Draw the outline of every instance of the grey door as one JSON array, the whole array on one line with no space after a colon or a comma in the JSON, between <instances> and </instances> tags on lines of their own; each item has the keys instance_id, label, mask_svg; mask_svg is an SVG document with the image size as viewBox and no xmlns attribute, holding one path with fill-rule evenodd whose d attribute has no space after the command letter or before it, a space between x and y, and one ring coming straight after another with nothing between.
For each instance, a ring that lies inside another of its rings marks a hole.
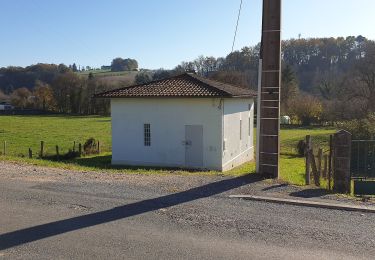
<instances>
[{"instance_id":1,"label":"grey door","mask_svg":"<svg viewBox=\"0 0 375 260\"><path fill-rule=\"evenodd\" d=\"M185 128L185 166L188 167L196 168L203 167L203 126L201 125L186 125Z\"/></svg>"}]
</instances>

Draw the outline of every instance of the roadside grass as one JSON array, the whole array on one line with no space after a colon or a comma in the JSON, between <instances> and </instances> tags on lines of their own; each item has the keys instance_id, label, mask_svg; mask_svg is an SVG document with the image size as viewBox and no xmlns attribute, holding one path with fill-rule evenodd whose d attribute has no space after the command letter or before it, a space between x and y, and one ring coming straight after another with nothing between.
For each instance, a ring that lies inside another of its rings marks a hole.
<instances>
[{"instance_id":1,"label":"roadside grass","mask_svg":"<svg viewBox=\"0 0 375 260\"><path fill-rule=\"evenodd\" d=\"M213 171L189 171L181 169L158 168L152 167L120 167L111 165L111 129L109 117L91 116L87 117L75 116L0 116L0 144L7 140L8 146L8 156L0 156L0 160L4 160L41 166L67 169L81 171L92 171L121 173L132 174L169 174L192 175L190 174L205 175L238 176L255 172L255 162L250 162L225 173ZM318 144L324 149L328 149L329 135L334 133L336 129L323 127L289 127L281 129L281 139L280 174L281 179L295 185L304 185L304 181L305 163L304 158L298 157L296 150L297 143L307 135L311 135L315 145ZM55 154L55 145L59 145L61 154L66 152L72 148L74 142L83 144L90 137L100 140L102 153L99 155L78 158L67 161L54 161L26 158L29 146L33 151L34 156L37 157L40 147L40 140L45 141L45 150L47 154ZM2 153L2 148L0 145L0 150Z\"/></svg>"},{"instance_id":2,"label":"roadside grass","mask_svg":"<svg viewBox=\"0 0 375 260\"><path fill-rule=\"evenodd\" d=\"M217 176L240 176L255 172L255 163L248 163L224 173L216 171L201 171L187 170L176 168L161 168L155 167L133 166L117 166L111 165L111 153L105 153L100 155L78 158L66 161L55 161L36 159L31 159L24 157L19 157L5 156L0 157L0 161L6 161L15 163L33 165L37 166L58 168L62 169L86 172L90 171L97 172L120 173L128 174L163 175L171 174L184 175Z\"/></svg>"}]
</instances>

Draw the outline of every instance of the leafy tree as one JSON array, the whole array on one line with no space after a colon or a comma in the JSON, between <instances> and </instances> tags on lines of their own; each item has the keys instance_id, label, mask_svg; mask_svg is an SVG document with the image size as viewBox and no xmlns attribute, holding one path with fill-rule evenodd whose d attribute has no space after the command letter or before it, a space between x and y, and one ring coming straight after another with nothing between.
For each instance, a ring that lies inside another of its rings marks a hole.
<instances>
[{"instance_id":1,"label":"leafy tree","mask_svg":"<svg viewBox=\"0 0 375 260\"><path fill-rule=\"evenodd\" d=\"M82 101L84 84L85 84L84 80L76 74L72 72L67 72L69 73L62 74L57 77L52 84L52 87L56 101L58 110L59 112L70 113L81 113L81 103Z\"/></svg>"},{"instance_id":2,"label":"leafy tree","mask_svg":"<svg viewBox=\"0 0 375 260\"><path fill-rule=\"evenodd\" d=\"M69 67L68 67L64 64L59 64L58 67L58 72L61 73L65 73L71 70L70 69Z\"/></svg>"},{"instance_id":3,"label":"leafy tree","mask_svg":"<svg viewBox=\"0 0 375 260\"><path fill-rule=\"evenodd\" d=\"M111 64L111 71L117 72L122 71L134 71L138 70L138 63L136 60L132 59L123 59L119 57L114 59L113 60Z\"/></svg>"},{"instance_id":4,"label":"leafy tree","mask_svg":"<svg viewBox=\"0 0 375 260\"><path fill-rule=\"evenodd\" d=\"M358 81L358 83L356 87L352 89L353 97L359 98L365 100L367 104L367 113L375 112L375 101L374 103L375 97L375 42L368 42L364 48L366 54L360 58L356 66L356 71L355 75Z\"/></svg>"},{"instance_id":5,"label":"leafy tree","mask_svg":"<svg viewBox=\"0 0 375 260\"><path fill-rule=\"evenodd\" d=\"M149 73L145 72L141 72L137 74L135 78L135 84L143 84L147 83L151 81L151 77L150 77Z\"/></svg>"},{"instance_id":6,"label":"leafy tree","mask_svg":"<svg viewBox=\"0 0 375 260\"><path fill-rule=\"evenodd\" d=\"M74 72L78 72L78 69L76 64L74 62L72 66L72 71Z\"/></svg>"},{"instance_id":7,"label":"leafy tree","mask_svg":"<svg viewBox=\"0 0 375 260\"><path fill-rule=\"evenodd\" d=\"M370 139L374 139L375 137L375 114L371 112L366 118L360 119L356 119L344 122L341 122L337 124L338 127L347 131L351 133L352 134L354 139L362 140Z\"/></svg>"},{"instance_id":8,"label":"leafy tree","mask_svg":"<svg viewBox=\"0 0 375 260\"><path fill-rule=\"evenodd\" d=\"M165 70L161 68L161 69L158 70L154 72L153 77L152 75L152 80L159 80L171 77L172 76L173 76L172 72L167 70Z\"/></svg>"},{"instance_id":9,"label":"leafy tree","mask_svg":"<svg viewBox=\"0 0 375 260\"><path fill-rule=\"evenodd\" d=\"M26 88L24 86L23 88L19 88L14 91L11 96L11 103L16 107L23 109L28 107L32 104L31 97L32 93Z\"/></svg>"},{"instance_id":10,"label":"leafy tree","mask_svg":"<svg viewBox=\"0 0 375 260\"><path fill-rule=\"evenodd\" d=\"M312 123L316 123L320 121L322 115L323 109L322 103L316 97L309 95L301 95L301 94L297 96L297 97L290 101L290 112L293 119L298 121L302 123L302 125L307 126L311 125Z\"/></svg>"},{"instance_id":11,"label":"leafy tree","mask_svg":"<svg viewBox=\"0 0 375 260\"><path fill-rule=\"evenodd\" d=\"M53 92L52 88L47 84L43 82L37 80L35 89L33 94L34 94L35 99L34 104L36 108L41 109L46 111L49 110L54 110L56 103Z\"/></svg>"},{"instance_id":12,"label":"leafy tree","mask_svg":"<svg viewBox=\"0 0 375 260\"><path fill-rule=\"evenodd\" d=\"M288 113L290 100L292 100L298 95L298 91L299 89L297 80L294 72L291 67L288 65L283 69L282 73L281 88L281 107L282 113Z\"/></svg>"},{"instance_id":13,"label":"leafy tree","mask_svg":"<svg viewBox=\"0 0 375 260\"><path fill-rule=\"evenodd\" d=\"M0 90L0 102L7 102L11 99L10 98L9 96L5 94Z\"/></svg>"},{"instance_id":14,"label":"leafy tree","mask_svg":"<svg viewBox=\"0 0 375 260\"><path fill-rule=\"evenodd\" d=\"M211 79L222 82L237 86L242 87L246 87L246 76L245 74L238 71L218 71L220 72L215 72L212 74L210 76Z\"/></svg>"}]
</instances>

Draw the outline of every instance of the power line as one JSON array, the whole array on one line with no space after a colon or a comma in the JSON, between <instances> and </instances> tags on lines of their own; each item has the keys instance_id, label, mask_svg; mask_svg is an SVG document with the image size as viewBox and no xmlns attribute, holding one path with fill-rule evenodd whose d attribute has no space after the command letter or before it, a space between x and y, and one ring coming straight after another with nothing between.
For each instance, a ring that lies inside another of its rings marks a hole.
<instances>
[{"instance_id":1,"label":"power line","mask_svg":"<svg viewBox=\"0 0 375 260\"><path fill-rule=\"evenodd\" d=\"M240 18L241 14L242 7L243 1L244 0L241 0L239 9L238 14L236 26L233 40L232 48L231 52L233 52L236 39L238 28Z\"/></svg>"}]
</instances>

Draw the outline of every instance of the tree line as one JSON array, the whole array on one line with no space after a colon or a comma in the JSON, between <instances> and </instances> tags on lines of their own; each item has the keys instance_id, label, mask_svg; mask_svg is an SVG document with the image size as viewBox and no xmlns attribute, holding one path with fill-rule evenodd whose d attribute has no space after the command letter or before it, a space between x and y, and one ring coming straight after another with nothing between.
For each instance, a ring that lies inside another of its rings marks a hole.
<instances>
[{"instance_id":1,"label":"tree line","mask_svg":"<svg viewBox=\"0 0 375 260\"><path fill-rule=\"evenodd\" d=\"M109 114L109 101L93 99L92 96L96 93L113 89L124 85L129 85L134 82L118 82L96 78L92 72L87 75L76 73L80 71L75 64L67 66L63 64L38 64L25 67L12 67L0 68L0 102L9 102L18 109L36 109L53 112L79 114ZM138 69L138 62L133 59L114 58L111 64L111 71L134 71ZM91 69L87 65L86 69Z\"/></svg>"},{"instance_id":2,"label":"tree line","mask_svg":"<svg viewBox=\"0 0 375 260\"><path fill-rule=\"evenodd\" d=\"M368 118L370 114L375 113L375 56L375 42L361 36L351 37L327 38L293 39L282 41L282 79L281 106L282 114L291 116L294 122L307 125L314 123L332 123L361 118ZM151 81L165 78L185 72L194 72L202 76L247 88L256 89L258 80L258 71L260 44L256 44L231 53L225 57L199 56L196 60L183 62L171 70L160 69L155 71L141 70L137 75L134 82L118 83L100 79L91 74L84 76L74 73L71 68L64 65L44 64L33 65L25 68L16 67L0 68L0 101L6 99L11 100L17 107L33 107L65 113L93 114L109 112L108 100L94 100L90 97L95 93L133 84L141 84ZM112 61L113 70L138 70L138 63L134 60L117 58Z\"/></svg>"},{"instance_id":3,"label":"tree line","mask_svg":"<svg viewBox=\"0 0 375 260\"><path fill-rule=\"evenodd\" d=\"M83 76L74 72L66 66L62 64L58 65L52 64L37 64L25 68L15 67L9 67L4 69L0 69L0 101L10 102L15 107L21 109L37 109L41 110L61 113L82 114L109 114L109 104L108 100L100 100L91 98L96 93L112 89L118 87L118 85L98 79L91 73L87 76Z\"/></svg>"},{"instance_id":4,"label":"tree line","mask_svg":"<svg viewBox=\"0 0 375 260\"><path fill-rule=\"evenodd\" d=\"M70 114L98 114L109 115L109 105L108 100L93 99L92 96L96 93L103 91L109 90L114 88L110 84L102 83L93 78L84 78L72 72L65 72L67 73L60 74L49 84L43 81L37 80L33 89L29 89L25 87L18 88L8 95L0 91L0 100L8 101L14 106L19 109L36 109L46 111Z\"/></svg>"},{"instance_id":5,"label":"tree line","mask_svg":"<svg viewBox=\"0 0 375 260\"><path fill-rule=\"evenodd\" d=\"M370 113L375 113L375 102L371 102L375 96L375 42L362 36L352 37L327 38L293 39L282 41L282 75L281 108L282 114L291 116L294 122L306 125L314 123L327 123L332 124L336 122L368 117ZM245 47L226 56L217 58L208 56L199 56L196 60L183 62L170 71L159 70L155 75L157 79L161 75L166 77L184 72L193 71L202 76L247 88L256 89L258 80L258 71L260 44L250 47ZM156 78L140 74L136 79L140 83Z\"/></svg>"}]
</instances>

